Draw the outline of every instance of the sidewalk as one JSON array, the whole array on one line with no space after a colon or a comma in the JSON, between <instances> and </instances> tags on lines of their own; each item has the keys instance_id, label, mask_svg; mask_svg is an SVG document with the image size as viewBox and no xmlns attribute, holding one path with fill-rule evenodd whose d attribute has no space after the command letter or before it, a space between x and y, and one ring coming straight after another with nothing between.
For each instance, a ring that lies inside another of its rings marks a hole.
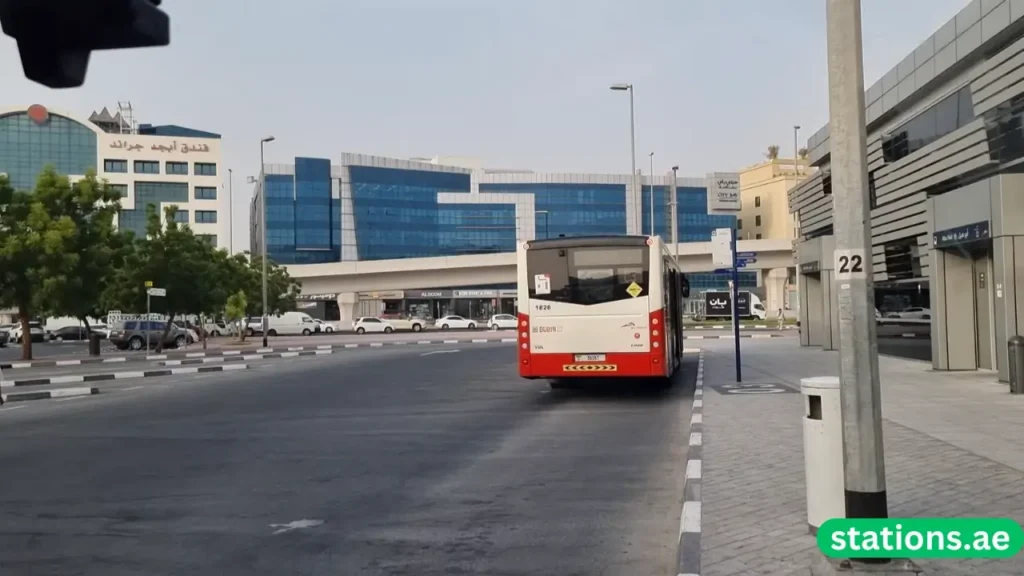
<instances>
[{"instance_id":1,"label":"sidewalk","mask_svg":"<svg viewBox=\"0 0 1024 576\"><path fill-rule=\"evenodd\" d=\"M743 353L743 383L769 384L785 392L770 394L733 394L721 386L735 383L735 369L731 346L725 342L704 345L705 374L703 420L702 539L701 576L792 575L831 574L807 528L802 439L803 400L798 388L800 377L838 375L838 353L798 347L792 340L764 340L747 345ZM885 357L880 357L888 502L890 517L965 517L1008 516L1024 522L1024 398L1010 396L1006 385L995 383L993 374L932 372L929 364ZM1024 575L1024 554L1010 560L916 560L927 575Z\"/></svg>"}]
</instances>

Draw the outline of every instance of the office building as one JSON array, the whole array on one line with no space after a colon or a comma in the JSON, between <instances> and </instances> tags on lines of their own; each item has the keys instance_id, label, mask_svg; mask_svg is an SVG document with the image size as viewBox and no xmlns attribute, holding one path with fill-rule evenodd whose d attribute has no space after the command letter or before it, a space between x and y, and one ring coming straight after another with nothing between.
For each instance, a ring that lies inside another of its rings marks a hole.
<instances>
[{"instance_id":1,"label":"office building","mask_svg":"<svg viewBox=\"0 0 1024 576\"><path fill-rule=\"evenodd\" d=\"M514 300L514 275L501 258L513 255L518 242L536 238L607 234L642 234L650 231L652 183L654 196L654 233L670 239L670 201L673 174L637 177L644 184L635 190L630 175L536 173L525 170L487 168L476 158L441 157L406 160L344 153L337 162L320 158L296 158L293 164L265 165L268 257L287 266L293 275L303 279L304 287L317 286L315 300L331 302L356 281L354 273L341 277L338 269L381 270L373 276L379 283L360 284L360 298L386 301L383 312L410 310L410 300L422 300L425 293L439 300L430 311L435 316L445 312L441 305L450 299L478 298L481 305L471 308L451 308L463 314L482 315L482 310L508 310ZM715 272L710 256L711 231L721 227L735 228L736 216L708 213L708 177L675 179L681 259L703 264L690 275L693 292L727 287L728 274ZM398 272L415 261L457 270L463 262L475 262L475 275L459 279L465 283L446 285L430 284L413 266L405 276ZM251 207L251 241L254 254L262 252L261 205L262 183L256 182ZM757 291L763 284L762 269L740 272L740 287ZM792 265L791 242L785 241L786 267ZM494 265L493 277L481 270ZM357 306L365 315L376 312Z\"/></svg>"},{"instance_id":2,"label":"office building","mask_svg":"<svg viewBox=\"0 0 1024 576\"><path fill-rule=\"evenodd\" d=\"M1024 319L1024 262L1020 258L1024 228L1024 133L1021 128L1024 106L1024 3L1014 0L974 0L866 90L868 190L876 306L884 312L909 307L926 307L925 317L931 320L932 364L938 370L998 369L1001 379L1007 378L1007 338L1020 333ZM825 126L808 140L809 160L820 170L790 193L790 209L797 215L800 234L798 253L803 345L838 346L836 299L832 288L834 247L829 127Z\"/></svg>"},{"instance_id":3,"label":"office building","mask_svg":"<svg viewBox=\"0 0 1024 576\"><path fill-rule=\"evenodd\" d=\"M91 169L121 192L121 210L116 220L119 228L145 234L147 204L160 208L176 204L178 221L189 224L196 233L215 245L229 248L229 201L222 185L223 172L220 135L177 125L138 124L129 103L122 103L113 114L106 107L85 117L69 111L51 109L38 105L0 108L0 173L5 173L15 188L28 190L34 187L37 176L48 163L73 180L82 177Z\"/></svg>"}]
</instances>

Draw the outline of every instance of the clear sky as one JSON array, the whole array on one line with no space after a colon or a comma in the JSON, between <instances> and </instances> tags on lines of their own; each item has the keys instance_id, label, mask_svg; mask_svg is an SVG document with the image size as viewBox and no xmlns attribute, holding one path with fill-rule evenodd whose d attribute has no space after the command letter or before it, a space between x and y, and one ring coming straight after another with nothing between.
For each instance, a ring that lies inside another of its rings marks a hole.
<instances>
[{"instance_id":1,"label":"clear sky","mask_svg":"<svg viewBox=\"0 0 1024 576\"><path fill-rule=\"evenodd\" d=\"M607 89L614 82L635 84L638 167L648 171L648 153L654 152L657 174L679 164L681 175L701 176L710 171L728 171L759 162L767 145L780 144L784 155L792 156L792 125L802 125L801 144L828 121L824 0L168 0L162 5L172 18L172 45L166 48L94 53L85 86L75 90L53 91L24 80L13 40L0 34L0 97L6 104L39 104L86 113L130 99L140 123L184 125L224 135L226 168L234 168L235 246L248 246L248 204L252 191L244 179L258 172L260 137L277 136L266 149L269 162L291 163L295 156L338 158L342 151L401 157L455 155L481 157L489 166L559 172L629 173L629 96ZM866 85L870 85L969 2L965 0L863 0Z\"/></svg>"}]
</instances>

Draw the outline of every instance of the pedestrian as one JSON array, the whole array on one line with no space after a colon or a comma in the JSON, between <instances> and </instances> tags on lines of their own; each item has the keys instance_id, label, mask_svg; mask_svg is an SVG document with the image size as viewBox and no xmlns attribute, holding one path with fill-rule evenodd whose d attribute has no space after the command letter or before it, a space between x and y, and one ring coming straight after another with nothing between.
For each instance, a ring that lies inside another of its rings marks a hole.
<instances>
[{"instance_id":1,"label":"pedestrian","mask_svg":"<svg viewBox=\"0 0 1024 576\"><path fill-rule=\"evenodd\" d=\"M778 330L783 330L784 326L784 313L782 308L781 307L778 311Z\"/></svg>"}]
</instances>

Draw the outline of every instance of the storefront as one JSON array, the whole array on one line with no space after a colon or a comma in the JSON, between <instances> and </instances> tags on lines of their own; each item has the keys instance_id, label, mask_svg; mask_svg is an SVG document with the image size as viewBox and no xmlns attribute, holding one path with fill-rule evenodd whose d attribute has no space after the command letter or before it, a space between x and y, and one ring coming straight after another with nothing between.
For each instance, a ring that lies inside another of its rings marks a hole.
<instances>
[{"instance_id":1,"label":"storefront","mask_svg":"<svg viewBox=\"0 0 1024 576\"><path fill-rule=\"evenodd\" d=\"M392 291L380 291L359 293L355 311L355 317L369 316L380 317L384 318L401 316L403 313L403 301L405 298L405 291L394 290Z\"/></svg>"},{"instance_id":2,"label":"storefront","mask_svg":"<svg viewBox=\"0 0 1024 576\"><path fill-rule=\"evenodd\" d=\"M340 320L340 312L337 293L317 294L301 295L296 298L296 310L300 312L304 312L315 318L327 321L336 321Z\"/></svg>"},{"instance_id":3,"label":"storefront","mask_svg":"<svg viewBox=\"0 0 1024 576\"><path fill-rule=\"evenodd\" d=\"M404 290L404 302L400 309L405 315L429 319L435 319L454 314L480 321L485 321L493 315L501 313L515 314L517 303L517 290L479 289L464 289L456 290L439 289L435 290Z\"/></svg>"},{"instance_id":4,"label":"storefront","mask_svg":"<svg viewBox=\"0 0 1024 576\"><path fill-rule=\"evenodd\" d=\"M452 304L454 294L454 290L406 290L403 308L406 315L419 318L434 319L450 314L455 314Z\"/></svg>"}]
</instances>

